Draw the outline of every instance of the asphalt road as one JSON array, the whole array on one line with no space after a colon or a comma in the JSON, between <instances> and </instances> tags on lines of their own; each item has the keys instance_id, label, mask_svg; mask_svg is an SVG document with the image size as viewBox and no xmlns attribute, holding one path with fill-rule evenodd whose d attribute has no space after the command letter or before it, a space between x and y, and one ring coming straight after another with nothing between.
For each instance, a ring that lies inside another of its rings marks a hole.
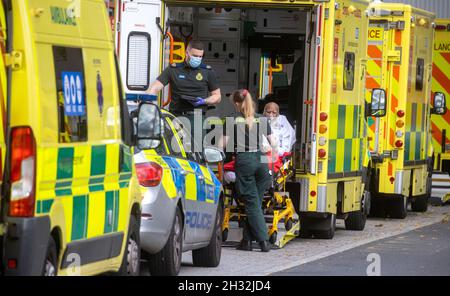
<instances>
[{"instance_id":1,"label":"asphalt road","mask_svg":"<svg viewBox=\"0 0 450 296\"><path fill-rule=\"evenodd\" d=\"M345 251L334 255L273 274L274 275L299 276L309 276L326 275L330 276L343 275L359 276L372 275L399 276L450 276L450 224L447 222L439 222L432 225L416 229L400 235L374 242Z\"/></svg>"},{"instance_id":2,"label":"asphalt road","mask_svg":"<svg viewBox=\"0 0 450 296\"><path fill-rule=\"evenodd\" d=\"M310 272L320 272L315 265L322 260L337 258L344 255L350 250L356 250L367 247L367 244L376 244L384 240L388 241L395 240L394 237L408 235L408 239L399 239L400 250L398 252L394 247L396 243L390 243L392 255L387 256L389 248L385 247L386 256L381 255L381 270L382 274L395 271L396 266L390 267L386 264L391 261L409 268L413 269L411 261L424 260L429 257L433 266L449 262L450 249L442 250L450 245L448 228L450 224L448 222L450 214L450 206L430 206L428 212L424 213L409 212L407 218L403 220L372 218L368 220L364 231L345 231L344 220L337 220L337 230L332 240L307 239L297 238L287 244L284 248L265 253L255 250L251 252L238 251L231 247L223 247L221 263L217 268L202 268L193 266L191 252L184 253L180 276L247 276L282 275L288 272L298 271L300 275L309 273L298 267L307 266L315 267ZM341 268L332 267L323 268L322 271L337 274L359 274L364 275L368 265L367 252ZM422 249L409 242L414 242L413 235L417 229L426 229L419 236L421 240L427 247L420 253ZM242 234L237 225L231 225L229 237L230 242L238 242ZM431 235L434 231L428 231L426 227L444 222L448 229L438 228L435 236ZM141 275L149 275L147 264L144 260L141 266ZM438 256L430 258L429 253L438 252L447 253L447 257ZM379 249L374 249L373 253L380 253ZM441 272L444 267L434 270ZM405 252L401 248L410 248ZM445 242L445 233L447 233L447 239ZM417 257L415 254L423 254ZM424 265L426 269L430 265ZM449 269L447 264L447 276ZM399 260L395 260L398 256Z\"/></svg>"}]
</instances>

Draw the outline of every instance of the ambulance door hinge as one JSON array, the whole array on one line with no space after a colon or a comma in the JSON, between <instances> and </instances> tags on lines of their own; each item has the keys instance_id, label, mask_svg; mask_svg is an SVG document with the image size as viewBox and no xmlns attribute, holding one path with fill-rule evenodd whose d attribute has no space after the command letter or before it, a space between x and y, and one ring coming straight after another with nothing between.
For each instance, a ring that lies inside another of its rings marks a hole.
<instances>
[{"instance_id":1,"label":"ambulance door hinge","mask_svg":"<svg viewBox=\"0 0 450 296\"><path fill-rule=\"evenodd\" d=\"M401 60L401 51L399 50L389 50L388 53L388 61L391 62L400 62Z\"/></svg>"},{"instance_id":2,"label":"ambulance door hinge","mask_svg":"<svg viewBox=\"0 0 450 296\"><path fill-rule=\"evenodd\" d=\"M116 24L116 32L120 32L121 30L121 24L122 23L118 22Z\"/></svg>"},{"instance_id":3,"label":"ambulance door hinge","mask_svg":"<svg viewBox=\"0 0 450 296\"><path fill-rule=\"evenodd\" d=\"M405 28L405 22L403 21L391 21L393 22L389 22L388 25L389 29L404 30Z\"/></svg>"},{"instance_id":4,"label":"ambulance door hinge","mask_svg":"<svg viewBox=\"0 0 450 296\"><path fill-rule=\"evenodd\" d=\"M325 20L329 19L329 8L325 8L324 12L324 16Z\"/></svg>"},{"instance_id":5,"label":"ambulance door hinge","mask_svg":"<svg viewBox=\"0 0 450 296\"><path fill-rule=\"evenodd\" d=\"M12 68L12 70L19 70L22 68L23 64L23 56L22 52L17 51L13 51L10 53L5 54L6 67L11 66Z\"/></svg>"}]
</instances>

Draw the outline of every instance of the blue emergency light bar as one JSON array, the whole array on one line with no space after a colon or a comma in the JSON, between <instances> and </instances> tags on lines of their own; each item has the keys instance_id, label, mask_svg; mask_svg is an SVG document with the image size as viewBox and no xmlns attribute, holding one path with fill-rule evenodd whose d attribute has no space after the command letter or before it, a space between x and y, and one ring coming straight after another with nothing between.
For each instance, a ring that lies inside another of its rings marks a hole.
<instances>
[{"instance_id":1,"label":"blue emergency light bar","mask_svg":"<svg viewBox=\"0 0 450 296\"><path fill-rule=\"evenodd\" d=\"M129 101L157 101L158 97L157 95L143 94L126 94L126 100Z\"/></svg>"}]
</instances>

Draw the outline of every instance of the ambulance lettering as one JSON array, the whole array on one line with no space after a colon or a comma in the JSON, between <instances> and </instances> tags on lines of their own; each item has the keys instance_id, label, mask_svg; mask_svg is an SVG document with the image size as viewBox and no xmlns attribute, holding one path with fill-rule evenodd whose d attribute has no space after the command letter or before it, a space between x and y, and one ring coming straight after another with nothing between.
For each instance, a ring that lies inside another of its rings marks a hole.
<instances>
[{"instance_id":1,"label":"ambulance lettering","mask_svg":"<svg viewBox=\"0 0 450 296\"><path fill-rule=\"evenodd\" d=\"M450 43L444 44L446 43L441 43L439 44L435 44L434 46L434 50L437 51L450 51Z\"/></svg>"}]
</instances>

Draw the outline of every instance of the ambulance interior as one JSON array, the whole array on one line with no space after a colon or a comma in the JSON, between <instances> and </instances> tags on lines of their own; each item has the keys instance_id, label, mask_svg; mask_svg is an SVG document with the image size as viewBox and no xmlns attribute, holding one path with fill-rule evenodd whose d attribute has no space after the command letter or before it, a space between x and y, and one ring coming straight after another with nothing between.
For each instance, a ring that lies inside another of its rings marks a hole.
<instances>
[{"instance_id":1,"label":"ambulance interior","mask_svg":"<svg viewBox=\"0 0 450 296\"><path fill-rule=\"evenodd\" d=\"M266 102L275 101L280 107L280 113L287 116L292 126L305 117L299 115L306 111L301 109L302 105L297 103L308 96L309 86L312 82L303 77L309 77L309 65L314 62L314 51L308 50L315 47L314 33L308 28L314 28L312 7L297 8L294 10L276 9L200 7L182 7L168 6L168 31L175 42L171 61L182 61L184 57L184 46L192 39L197 39L203 41L205 48L204 63L211 66L217 75L222 95L222 102L214 108L208 111L207 115L225 116L234 109L230 102L229 97L235 89L245 88L249 90L258 106L258 112L262 113ZM170 63L167 53L165 59L165 66ZM166 38L166 48L168 43Z\"/></svg>"}]
</instances>

